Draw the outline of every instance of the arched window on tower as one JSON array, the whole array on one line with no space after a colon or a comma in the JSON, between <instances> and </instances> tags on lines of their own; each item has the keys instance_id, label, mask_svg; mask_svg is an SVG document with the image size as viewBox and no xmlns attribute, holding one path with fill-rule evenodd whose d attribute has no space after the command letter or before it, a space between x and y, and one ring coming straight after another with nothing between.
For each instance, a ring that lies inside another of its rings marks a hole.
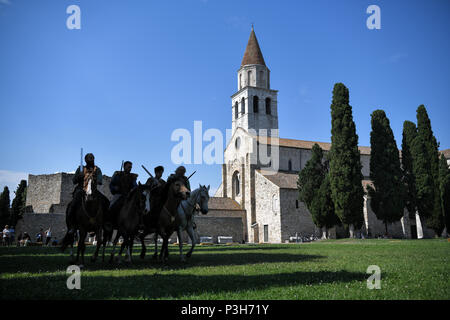
<instances>
[{"instance_id":1,"label":"arched window on tower","mask_svg":"<svg viewBox=\"0 0 450 320\"><path fill-rule=\"evenodd\" d=\"M245 112L245 100L244 96L241 100L241 113L244 114Z\"/></svg>"},{"instance_id":2,"label":"arched window on tower","mask_svg":"<svg viewBox=\"0 0 450 320\"><path fill-rule=\"evenodd\" d=\"M264 71L263 73L262 69L259 73L260 74L259 78L259 82L261 87L265 87Z\"/></svg>"},{"instance_id":3,"label":"arched window on tower","mask_svg":"<svg viewBox=\"0 0 450 320\"><path fill-rule=\"evenodd\" d=\"M248 71L247 84L247 86L250 86L251 84L251 71Z\"/></svg>"},{"instance_id":4,"label":"arched window on tower","mask_svg":"<svg viewBox=\"0 0 450 320\"><path fill-rule=\"evenodd\" d=\"M292 171L292 162L289 158L288 165L288 171Z\"/></svg>"},{"instance_id":5,"label":"arched window on tower","mask_svg":"<svg viewBox=\"0 0 450 320\"><path fill-rule=\"evenodd\" d=\"M234 110L234 116L236 120L238 117L238 103L236 100Z\"/></svg>"},{"instance_id":6,"label":"arched window on tower","mask_svg":"<svg viewBox=\"0 0 450 320\"><path fill-rule=\"evenodd\" d=\"M239 90L242 89L242 73L240 73L239 76Z\"/></svg>"},{"instance_id":7,"label":"arched window on tower","mask_svg":"<svg viewBox=\"0 0 450 320\"><path fill-rule=\"evenodd\" d=\"M271 113L271 100L270 98L266 98L265 100L266 110L266 114L270 115Z\"/></svg>"},{"instance_id":8,"label":"arched window on tower","mask_svg":"<svg viewBox=\"0 0 450 320\"><path fill-rule=\"evenodd\" d=\"M259 100L258 96L253 96L253 111L254 113L258 113L258 110Z\"/></svg>"}]
</instances>

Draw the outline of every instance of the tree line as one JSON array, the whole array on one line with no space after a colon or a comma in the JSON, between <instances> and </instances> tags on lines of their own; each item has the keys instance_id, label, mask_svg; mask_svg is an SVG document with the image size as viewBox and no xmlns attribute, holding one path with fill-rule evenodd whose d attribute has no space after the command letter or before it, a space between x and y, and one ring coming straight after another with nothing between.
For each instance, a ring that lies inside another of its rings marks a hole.
<instances>
[{"instance_id":1,"label":"tree line","mask_svg":"<svg viewBox=\"0 0 450 320\"><path fill-rule=\"evenodd\" d=\"M417 214L429 228L433 229L439 237L445 228L450 231L450 170L444 155L439 153L439 145L433 133L430 120L424 105L420 105L417 110L417 125L410 121L404 121L401 152L398 148L388 118L383 110L375 110L371 115L371 130L370 181L365 192L362 182L364 178L361 171L362 168L358 146L358 137L352 115L352 108L349 103L349 91L341 82L334 85L331 107L331 149L326 155L317 143L313 146L311 158L299 173L298 180L299 200L305 203L312 216L315 225L323 230L326 237L326 230L336 225L343 225L348 228L350 237L355 237L355 230L361 229L364 219L364 196L370 197L370 206L376 217L384 223L386 236L388 232L388 224L399 221L405 214L405 208L409 213L409 218L413 218Z\"/></svg>"},{"instance_id":2,"label":"tree line","mask_svg":"<svg viewBox=\"0 0 450 320\"><path fill-rule=\"evenodd\" d=\"M27 183L26 180L21 180L15 192L15 197L11 204L10 197L10 193L9 188L5 185L3 192L0 193L0 226L3 227L6 225L12 226L11 225L15 226L18 220L20 220L25 212L26 202Z\"/></svg>"}]
</instances>

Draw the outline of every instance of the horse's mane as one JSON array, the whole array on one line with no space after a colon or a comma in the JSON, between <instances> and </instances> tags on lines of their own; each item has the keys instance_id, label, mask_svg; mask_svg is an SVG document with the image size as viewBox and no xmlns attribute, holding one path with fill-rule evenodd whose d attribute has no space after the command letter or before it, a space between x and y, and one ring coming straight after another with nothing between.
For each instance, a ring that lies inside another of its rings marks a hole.
<instances>
[{"instance_id":1,"label":"horse's mane","mask_svg":"<svg viewBox=\"0 0 450 320\"><path fill-rule=\"evenodd\" d=\"M131 198L132 197L133 197L138 190L140 188L137 186L135 187L134 188L130 190L125 199L125 201L129 201Z\"/></svg>"},{"instance_id":2,"label":"horse's mane","mask_svg":"<svg viewBox=\"0 0 450 320\"><path fill-rule=\"evenodd\" d=\"M165 203L167 200L170 186L177 181L179 181L183 183L184 186L184 182L182 178L178 177L174 177L166 182L162 190L161 195L162 203Z\"/></svg>"}]
</instances>

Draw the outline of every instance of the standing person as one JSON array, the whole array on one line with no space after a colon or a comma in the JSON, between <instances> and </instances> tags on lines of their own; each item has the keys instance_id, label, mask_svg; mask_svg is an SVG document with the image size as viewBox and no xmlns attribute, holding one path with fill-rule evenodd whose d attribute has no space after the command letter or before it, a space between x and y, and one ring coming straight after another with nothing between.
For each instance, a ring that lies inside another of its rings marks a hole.
<instances>
[{"instance_id":1,"label":"standing person","mask_svg":"<svg viewBox=\"0 0 450 320\"><path fill-rule=\"evenodd\" d=\"M18 237L17 240L17 247L19 247L21 245L23 237L23 232L21 232Z\"/></svg>"},{"instance_id":2,"label":"standing person","mask_svg":"<svg viewBox=\"0 0 450 320\"><path fill-rule=\"evenodd\" d=\"M52 237L51 229L49 226L49 228L46 232L46 242L45 244L47 247L50 242Z\"/></svg>"},{"instance_id":3,"label":"standing person","mask_svg":"<svg viewBox=\"0 0 450 320\"><path fill-rule=\"evenodd\" d=\"M39 243L40 241L41 245L43 243L43 239L44 233L42 227L39 232L36 235L36 242Z\"/></svg>"},{"instance_id":4,"label":"standing person","mask_svg":"<svg viewBox=\"0 0 450 320\"><path fill-rule=\"evenodd\" d=\"M22 246L26 246L30 244L31 243L31 239L30 235L26 232L24 232L23 237L21 241Z\"/></svg>"},{"instance_id":5,"label":"standing person","mask_svg":"<svg viewBox=\"0 0 450 320\"><path fill-rule=\"evenodd\" d=\"M10 232L9 227L10 226L6 225L3 231L3 244L7 246L9 246L10 238Z\"/></svg>"}]
</instances>

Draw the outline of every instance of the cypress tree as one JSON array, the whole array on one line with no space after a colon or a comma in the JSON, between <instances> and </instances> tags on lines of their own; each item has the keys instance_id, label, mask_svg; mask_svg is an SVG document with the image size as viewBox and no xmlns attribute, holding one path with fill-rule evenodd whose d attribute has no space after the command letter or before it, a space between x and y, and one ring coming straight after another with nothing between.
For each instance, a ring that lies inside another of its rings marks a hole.
<instances>
[{"instance_id":1,"label":"cypress tree","mask_svg":"<svg viewBox=\"0 0 450 320\"><path fill-rule=\"evenodd\" d=\"M324 155L323 151L318 144L314 144L312 150L312 156L307 162L304 168L299 174L299 178L297 183L299 192L299 199L305 203L312 216L313 221L318 228L325 228L324 232L326 236L326 229L333 227L335 225L340 223L339 221L334 213L334 205L332 201L328 171L328 160L323 161Z\"/></svg>"},{"instance_id":2,"label":"cypress tree","mask_svg":"<svg viewBox=\"0 0 450 320\"><path fill-rule=\"evenodd\" d=\"M424 105L420 105L417 110L417 120L418 136L421 137L425 147L427 161L429 162L430 168L430 180L431 186L430 195L432 203L431 210L427 215L426 223L428 227L432 228L439 236L442 233L444 226L441 204L439 182L439 157L438 144L431 128L431 123Z\"/></svg>"},{"instance_id":3,"label":"cypress tree","mask_svg":"<svg viewBox=\"0 0 450 320\"><path fill-rule=\"evenodd\" d=\"M15 225L19 219L21 219L25 211L26 201L26 192L27 184L26 180L21 180L20 184L18 186L16 191L15 192L15 197L12 202L11 209L11 219L10 224Z\"/></svg>"},{"instance_id":4,"label":"cypress tree","mask_svg":"<svg viewBox=\"0 0 450 320\"><path fill-rule=\"evenodd\" d=\"M399 153L393 133L390 126L389 120L383 110L376 110L372 113L371 126L372 124L371 140L370 177L375 188L368 187L369 195L371 199L371 207L378 219L383 221L385 225L386 235L388 232L387 225L400 220L403 215L404 203L402 175L400 164Z\"/></svg>"},{"instance_id":5,"label":"cypress tree","mask_svg":"<svg viewBox=\"0 0 450 320\"><path fill-rule=\"evenodd\" d=\"M323 156L323 151L317 143L313 145L311 158L306 163L304 168L299 173L297 184L299 192L299 200L305 203L309 210L310 209L312 201L320 187L323 180L324 175L324 171L322 162Z\"/></svg>"},{"instance_id":6,"label":"cypress tree","mask_svg":"<svg viewBox=\"0 0 450 320\"><path fill-rule=\"evenodd\" d=\"M331 191L330 178L328 173L326 173L324 178L318 191L311 204L310 210L312 215L313 221L317 227L322 228L325 236L326 236L326 229L332 228L332 227L341 223L335 213L334 204L331 197Z\"/></svg>"},{"instance_id":7,"label":"cypress tree","mask_svg":"<svg viewBox=\"0 0 450 320\"><path fill-rule=\"evenodd\" d=\"M411 147L413 142L417 135L417 130L416 125L412 122L408 121L404 121L403 127L402 148L402 163L403 181L405 188L404 198L405 206L409 213L409 218L414 218L415 213L417 210L417 192L415 182L415 177L413 171L413 158L411 152Z\"/></svg>"},{"instance_id":8,"label":"cypress tree","mask_svg":"<svg viewBox=\"0 0 450 320\"><path fill-rule=\"evenodd\" d=\"M354 227L360 229L363 222L364 191L362 185L363 177L361 171L360 155L358 147L358 137L356 133L356 127L352 115L352 108L349 104L349 91L341 82L334 85L331 109L332 126L331 135L332 143L330 153L330 175L331 193L335 208L335 213L344 224L349 225L350 229L350 237L354 237L353 230Z\"/></svg>"},{"instance_id":9,"label":"cypress tree","mask_svg":"<svg viewBox=\"0 0 450 320\"><path fill-rule=\"evenodd\" d=\"M417 211L422 218L427 219L433 210L433 187L430 164L427 155L426 148L421 136L419 136L416 129L415 131L410 133L414 136L408 139L411 139L410 149L412 157L413 168L413 172L416 194L416 203Z\"/></svg>"},{"instance_id":10,"label":"cypress tree","mask_svg":"<svg viewBox=\"0 0 450 320\"><path fill-rule=\"evenodd\" d=\"M447 230L447 233L450 232L450 169L447 164L447 160L443 154L441 154L439 165L439 174L440 190L441 206L443 211L444 221L445 226Z\"/></svg>"},{"instance_id":11,"label":"cypress tree","mask_svg":"<svg viewBox=\"0 0 450 320\"><path fill-rule=\"evenodd\" d=\"M9 187L5 186L3 191L0 195L0 219L1 225L2 227L9 222L10 212L10 196Z\"/></svg>"}]
</instances>

